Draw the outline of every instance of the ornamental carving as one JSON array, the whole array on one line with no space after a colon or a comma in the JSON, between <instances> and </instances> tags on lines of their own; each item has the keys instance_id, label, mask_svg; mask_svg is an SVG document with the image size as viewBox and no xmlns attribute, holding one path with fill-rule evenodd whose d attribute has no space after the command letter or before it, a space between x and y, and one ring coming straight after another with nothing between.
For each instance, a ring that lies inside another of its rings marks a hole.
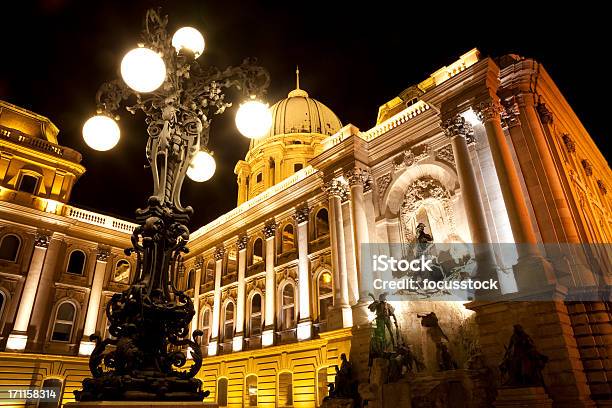
<instances>
[{"instance_id":1,"label":"ornamental carving","mask_svg":"<svg viewBox=\"0 0 612 408\"><path fill-rule=\"evenodd\" d=\"M521 125L519 118L520 113L518 105L515 101L510 101L504 105L504 111L501 118L502 122L502 125L509 128Z\"/></svg>"},{"instance_id":2,"label":"ornamental carving","mask_svg":"<svg viewBox=\"0 0 612 408\"><path fill-rule=\"evenodd\" d=\"M503 106L497 101L485 101L487 102L482 102L476 105L474 109L481 121L486 122L486 121L499 120L504 111Z\"/></svg>"},{"instance_id":3,"label":"ornamental carving","mask_svg":"<svg viewBox=\"0 0 612 408\"><path fill-rule=\"evenodd\" d=\"M108 259L110 255L110 250L107 248L99 248L96 255L96 260L100 262L107 262Z\"/></svg>"},{"instance_id":4,"label":"ornamental carving","mask_svg":"<svg viewBox=\"0 0 612 408\"><path fill-rule=\"evenodd\" d=\"M297 270L296 266L291 268L287 268L282 271L276 273L276 287L277 287L284 281L288 279L289 279L295 282L298 282Z\"/></svg>"},{"instance_id":5,"label":"ornamental carving","mask_svg":"<svg viewBox=\"0 0 612 408\"><path fill-rule=\"evenodd\" d=\"M414 147L413 149L409 148L405 150L393 159L393 165L395 171L414 165L416 163L429 157L431 153L431 147L426 144Z\"/></svg>"},{"instance_id":6,"label":"ornamental carving","mask_svg":"<svg viewBox=\"0 0 612 408\"><path fill-rule=\"evenodd\" d=\"M382 202L383 198L384 195L392 179L392 177L390 173L384 175L379 177L376 181L376 183L378 187L379 198L379 202Z\"/></svg>"},{"instance_id":7,"label":"ornamental carving","mask_svg":"<svg viewBox=\"0 0 612 408\"><path fill-rule=\"evenodd\" d=\"M449 163L454 165L455 163L454 155L452 150L452 146L449 144L445 146L436 151L436 155L435 156L437 160Z\"/></svg>"},{"instance_id":8,"label":"ornamental carving","mask_svg":"<svg viewBox=\"0 0 612 408\"><path fill-rule=\"evenodd\" d=\"M546 107L545 103L538 103L536 107L536 109L540 118L541 122L544 124L552 124L553 120L553 115L551 111Z\"/></svg>"},{"instance_id":9,"label":"ornamental carving","mask_svg":"<svg viewBox=\"0 0 612 408\"><path fill-rule=\"evenodd\" d=\"M219 261L223 259L225 253L225 249L222 247L217 247L215 250L214 255L214 259L217 261Z\"/></svg>"},{"instance_id":10,"label":"ornamental carving","mask_svg":"<svg viewBox=\"0 0 612 408\"><path fill-rule=\"evenodd\" d=\"M48 248L51 236L51 233L41 231L37 231L35 234L34 241L34 245L37 247L44 248Z\"/></svg>"},{"instance_id":11,"label":"ornamental carving","mask_svg":"<svg viewBox=\"0 0 612 408\"><path fill-rule=\"evenodd\" d=\"M350 186L362 184L364 188L364 192L368 188L371 183L371 176L368 170L355 167L354 169L345 172L344 176L348 182Z\"/></svg>"},{"instance_id":12,"label":"ornamental carving","mask_svg":"<svg viewBox=\"0 0 612 408\"><path fill-rule=\"evenodd\" d=\"M347 186L337 179L333 179L322 186L322 190L326 193L329 198L333 197L337 197L342 198L348 195L348 190Z\"/></svg>"},{"instance_id":13,"label":"ornamental carving","mask_svg":"<svg viewBox=\"0 0 612 408\"><path fill-rule=\"evenodd\" d=\"M593 173L592 167L590 163L587 159L583 159L581 162L583 168L587 176L591 176Z\"/></svg>"},{"instance_id":14,"label":"ornamental carving","mask_svg":"<svg viewBox=\"0 0 612 408\"><path fill-rule=\"evenodd\" d=\"M197 255L194 265L196 269L202 269L204 265L204 260L203 256L199 255L198 257Z\"/></svg>"},{"instance_id":15,"label":"ornamental carving","mask_svg":"<svg viewBox=\"0 0 612 408\"><path fill-rule=\"evenodd\" d=\"M295 221L298 225L308 221L308 217L310 212L310 208L305 204L301 206L296 208L295 212L293 215L293 217Z\"/></svg>"},{"instance_id":16,"label":"ornamental carving","mask_svg":"<svg viewBox=\"0 0 612 408\"><path fill-rule=\"evenodd\" d=\"M237 247L239 251L246 250L248 243L249 238L246 234L239 236L237 243Z\"/></svg>"},{"instance_id":17,"label":"ornamental carving","mask_svg":"<svg viewBox=\"0 0 612 408\"><path fill-rule=\"evenodd\" d=\"M561 136L564 143L566 149L568 153L575 153L576 149L576 147L575 143L571 137L567 134L564 134Z\"/></svg>"},{"instance_id":18,"label":"ornamental carving","mask_svg":"<svg viewBox=\"0 0 612 408\"><path fill-rule=\"evenodd\" d=\"M263 228L263 233L266 240L274 237L275 236L275 232L277 228L277 225L273 219L271 219L266 222Z\"/></svg>"},{"instance_id":19,"label":"ornamental carving","mask_svg":"<svg viewBox=\"0 0 612 408\"><path fill-rule=\"evenodd\" d=\"M251 293L254 289L257 289L262 292L265 293L265 277L249 280L246 284L246 292L247 294Z\"/></svg>"},{"instance_id":20,"label":"ornamental carving","mask_svg":"<svg viewBox=\"0 0 612 408\"><path fill-rule=\"evenodd\" d=\"M604 182L602 180L598 179L597 182L597 184L602 194L605 195L607 194L607 189Z\"/></svg>"},{"instance_id":21,"label":"ornamental carving","mask_svg":"<svg viewBox=\"0 0 612 408\"><path fill-rule=\"evenodd\" d=\"M446 136L450 138L457 137L463 137L469 140L473 140L473 129L470 123L466 121L464 117L460 115L456 115L446 120L442 123L442 127Z\"/></svg>"},{"instance_id":22,"label":"ornamental carving","mask_svg":"<svg viewBox=\"0 0 612 408\"><path fill-rule=\"evenodd\" d=\"M430 198L443 201L445 200L449 200L451 196L449 191L437 180L431 177L422 177L411 184L408 189L401 207L401 212L410 213L416 211L419 207L421 201Z\"/></svg>"}]
</instances>

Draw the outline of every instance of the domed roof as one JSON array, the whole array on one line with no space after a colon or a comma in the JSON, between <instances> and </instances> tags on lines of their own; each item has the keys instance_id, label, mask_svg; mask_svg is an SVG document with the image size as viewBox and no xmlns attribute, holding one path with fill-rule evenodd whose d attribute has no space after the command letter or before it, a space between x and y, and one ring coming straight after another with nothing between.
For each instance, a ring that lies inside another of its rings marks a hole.
<instances>
[{"instance_id":1,"label":"domed roof","mask_svg":"<svg viewBox=\"0 0 612 408\"><path fill-rule=\"evenodd\" d=\"M254 145L258 145L267 138L277 135L297 133L313 133L325 135L332 135L342 128L342 123L334 112L324 104L317 100L309 97L308 93L299 87L299 70L296 70L297 78L296 89L290 92L287 98L279 101L270 108L271 110L273 119L271 128L267 136L258 140L254 140Z\"/></svg>"}]
</instances>

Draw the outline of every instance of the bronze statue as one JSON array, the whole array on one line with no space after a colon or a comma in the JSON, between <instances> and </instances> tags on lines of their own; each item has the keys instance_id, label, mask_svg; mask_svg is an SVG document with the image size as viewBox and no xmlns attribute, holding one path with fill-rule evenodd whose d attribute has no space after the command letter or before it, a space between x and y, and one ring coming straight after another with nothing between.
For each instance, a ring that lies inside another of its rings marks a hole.
<instances>
[{"instance_id":1,"label":"bronze statue","mask_svg":"<svg viewBox=\"0 0 612 408\"><path fill-rule=\"evenodd\" d=\"M416 227L417 254L417 257L423 254L428 249L429 243L433 241L433 236L425 232L425 227L426 227L424 223L419 223Z\"/></svg>"},{"instance_id":2,"label":"bronze statue","mask_svg":"<svg viewBox=\"0 0 612 408\"><path fill-rule=\"evenodd\" d=\"M516 324L502 362L499 367L502 375L503 384L507 386L523 386L527 387L544 385L542 371L548 361L548 357L538 352L532 339L524 330L521 325Z\"/></svg>"},{"instance_id":3,"label":"bronze statue","mask_svg":"<svg viewBox=\"0 0 612 408\"><path fill-rule=\"evenodd\" d=\"M352 365L348 360L346 354L342 352L341 357L341 362L340 367L335 366L336 372L335 381L333 386L329 386L329 398L353 398L355 395L355 381L353 377L353 372Z\"/></svg>"},{"instance_id":4,"label":"bronze statue","mask_svg":"<svg viewBox=\"0 0 612 408\"><path fill-rule=\"evenodd\" d=\"M449 340L440 327L435 312L432 312L425 315L417 315L421 320L421 325L426 328L429 336L436 346L436 355L438 366L440 371L444 371L457 369L457 364L452 357L448 348L447 344Z\"/></svg>"},{"instance_id":5,"label":"bronze statue","mask_svg":"<svg viewBox=\"0 0 612 408\"><path fill-rule=\"evenodd\" d=\"M399 331L397 319L394 313L394 309L386 300L387 293L381 293L378 300L376 300L373 294L369 293L369 296L374 300L368 307L368 309L376 314L376 329L374 336L383 349L386 342L386 329L388 330L393 348L395 349L396 341L391 324L391 317L393 318L397 336L399 336Z\"/></svg>"}]
</instances>

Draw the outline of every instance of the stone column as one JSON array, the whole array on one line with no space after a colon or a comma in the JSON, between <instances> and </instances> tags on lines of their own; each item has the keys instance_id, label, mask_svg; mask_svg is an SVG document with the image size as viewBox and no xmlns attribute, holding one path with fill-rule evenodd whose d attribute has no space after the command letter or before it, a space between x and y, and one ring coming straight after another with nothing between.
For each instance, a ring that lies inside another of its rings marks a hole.
<instances>
[{"instance_id":1,"label":"stone column","mask_svg":"<svg viewBox=\"0 0 612 408\"><path fill-rule=\"evenodd\" d=\"M297 226L298 271L298 296L299 318L297 328L297 336L298 340L305 340L312 337L311 299L310 298L310 273L308 253L308 220L310 208L305 204L297 209L293 216Z\"/></svg>"},{"instance_id":2,"label":"stone column","mask_svg":"<svg viewBox=\"0 0 612 408\"><path fill-rule=\"evenodd\" d=\"M523 291L530 290L543 285L552 284L555 280L551 265L542 256L537 246L536 236L519 179L518 173L507 141L501 125L501 113L503 109L498 99L480 103L475 109L484 125L501 190L511 227L514 239L517 244L518 261L514 268L518 288Z\"/></svg>"},{"instance_id":3,"label":"stone column","mask_svg":"<svg viewBox=\"0 0 612 408\"><path fill-rule=\"evenodd\" d=\"M216 355L218 350L220 317L221 299L221 283L222 267L225 251L223 247L220 247L215 250L214 257L216 262L215 269L215 279L214 288L213 307L211 337L208 348L208 356Z\"/></svg>"},{"instance_id":4,"label":"stone column","mask_svg":"<svg viewBox=\"0 0 612 408\"><path fill-rule=\"evenodd\" d=\"M237 244L238 252L238 276L236 321L235 322L235 334L233 338L233 342L232 351L240 351L243 347L244 332L245 312L245 293L246 289L245 284L246 260L246 251L248 242L248 238L245 234L239 237Z\"/></svg>"},{"instance_id":5,"label":"stone column","mask_svg":"<svg viewBox=\"0 0 612 408\"><path fill-rule=\"evenodd\" d=\"M490 238L483 204L467 145L467 139L473 137L473 131L471 126L461 115L457 115L444 121L442 125L446 134L450 139L465 210L478 267L477 277L483 280L491 278L498 280L498 269L494 254L490 245ZM491 290L482 295L492 295Z\"/></svg>"},{"instance_id":6,"label":"stone column","mask_svg":"<svg viewBox=\"0 0 612 408\"><path fill-rule=\"evenodd\" d=\"M348 278L343 227L342 204L342 197L348 194L347 188L339 180L335 179L328 182L323 186L323 190L327 193L329 203L330 225L330 231L332 258L334 295L334 306L329 317L328 328L332 329L348 327L352 327L352 313L349 304Z\"/></svg>"},{"instance_id":7,"label":"stone column","mask_svg":"<svg viewBox=\"0 0 612 408\"><path fill-rule=\"evenodd\" d=\"M87 308L86 317L83 332L83 337L79 345L79 355L90 355L94 348L95 344L93 341L90 341L89 336L95 333L96 329L105 275L109 253L109 250L100 248L96 256L96 261L89 300Z\"/></svg>"},{"instance_id":8,"label":"stone column","mask_svg":"<svg viewBox=\"0 0 612 408\"><path fill-rule=\"evenodd\" d=\"M367 275L367 270L362 264L363 249L362 244L367 244L369 240L367 221L365 210L364 195L364 188L371 183L369 171L359 168L355 168L345 173L345 177L349 183L350 189L350 201L354 239L354 247L356 271L358 276L359 298L357 304L353 306L353 323L359 325L366 324L368 321L366 307L368 300L368 294L372 289L372 276Z\"/></svg>"},{"instance_id":9,"label":"stone column","mask_svg":"<svg viewBox=\"0 0 612 408\"><path fill-rule=\"evenodd\" d=\"M274 344L275 318L275 304L276 290L274 266L275 262L275 244L274 239L277 226L273 219L265 223L263 230L265 241L265 290L264 329L262 333L262 346L270 346Z\"/></svg>"},{"instance_id":10,"label":"stone column","mask_svg":"<svg viewBox=\"0 0 612 408\"><path fill-rule=\"evenodd\" d=\"M28 338L27 333L34 304L44 264L47 251L50 241L51 236L45 233L37 232L35 237L34 248L29 267L27 276L23 288L22 293L17 312L13 329L8 338L6 346L7 350L21 351L25 350Z\"/></svg>"}]
</instances>

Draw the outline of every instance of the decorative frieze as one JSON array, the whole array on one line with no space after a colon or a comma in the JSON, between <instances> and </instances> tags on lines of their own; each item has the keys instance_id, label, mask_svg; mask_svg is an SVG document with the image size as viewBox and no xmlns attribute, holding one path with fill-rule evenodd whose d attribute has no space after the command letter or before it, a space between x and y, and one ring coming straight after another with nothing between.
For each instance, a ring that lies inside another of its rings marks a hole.
<instances>
[{"instance_id":1,"label":"decorative frieze","mask_svg":"<svg viewBox=\"0 0 612 408\"><path fill-rule=\"evenodd\" d=\"M225 248L221 247L217 247L215 250L214 255L214 259L217 261L223 260L225 252Z\"/></svg>"},{"instance_id":2,"label":"decorative frieze","mask_svg":"<svg viewBox=\"0 0 612 408\"><path fill-rule=\"evenodd\" d=\"M37 231L35 234L34 241L34 245L37 247L44 248L48 248L50 242L51 234L52 233L41 231Z\"/></svg>"},{"instance_id":3,"label":"decorative frieze","mask_svg":"<svg viewBox=\"0 0 612 408\"><path fill-rule=\"evenodd\" d=\"M249 238L248 237L245 233L238 238L237 245L238 251L246 250L248 243Z\"/></svg>"},{"instance_id":4,"label":"decorative frieze","mask_svg":"<svg viewBox=\"0 0 612 408\"><path fill-rule=\"evenodd\" d=\"M591 176L593 173L592 166L588 160L587 159L583 159L581 162L583 168L587 176Z\"/></svg>"},{"instance_id":5,"label":"decorative frieze","mask_svg":"<svg viewBox=\"0 0 612 408\"><path fill-rule=\"evenodd\" d=\"M539 103L536 105L536 109L542 123L545 124L552 124L553 120L553 115L551 111L546 107L545 103Z\"/></svg>"},{"instance_id":6,"label":"decorative frieze","mask_svg":"<svg viewBox=\"0 0 612 408\"><path fill-rule=\"evenodd\" d=\"M429 157L431 153L431 147L426 144L422 144L424 145L417 146L413 148L409 148L394 158L393 161L394 170L396 171L404 168L409 167L416 163Z\"/></svg>"},{"instance_id":7,"label":"decorative frieze","mask_svg":"<svg viewBox=\"0 0 612 408\"><path fill-rule=\"evenodd\" d=\"M275 236L275 232L277 228L277 225L274 219L271 219L266 222L263 228L263 233L266 240L274 237Z\"/></svg>"},{"instance_id":8,"label":"decorative frieze","mask_svg":"<svg viewBox=\"0 0 612 408\"><path fill-rule=\"evenodd\" d=\"M567 134L563 134L561 137L568 153L575 153L576 151L576 147L575 143L571 137Z\"/></svg>"},{"instance_id":9,"label":"decorative frieze","mask_svg":"<svg viewBox=\"0 0 612 408\"><path fill-rule=\"evenodd\" d=\"M477 104L473 109L477 114L480 120L484 122L489 121L496 120L500 120L501 116L504 112L504 108L499 101L494 101L490 100Z\"/></svg>"},{"instance_id":10,"label":"decorative frieze","mask_svg":"<svg viewBox=\"0 0 612 408\"><path fill-rule=\"evenodd\" d=\"M308 217L310 212L310 209L306 203L295 209L295 213L293 215L295 222L299 225L303 223L308 221Z\"/></svg>"}]
</instances>

